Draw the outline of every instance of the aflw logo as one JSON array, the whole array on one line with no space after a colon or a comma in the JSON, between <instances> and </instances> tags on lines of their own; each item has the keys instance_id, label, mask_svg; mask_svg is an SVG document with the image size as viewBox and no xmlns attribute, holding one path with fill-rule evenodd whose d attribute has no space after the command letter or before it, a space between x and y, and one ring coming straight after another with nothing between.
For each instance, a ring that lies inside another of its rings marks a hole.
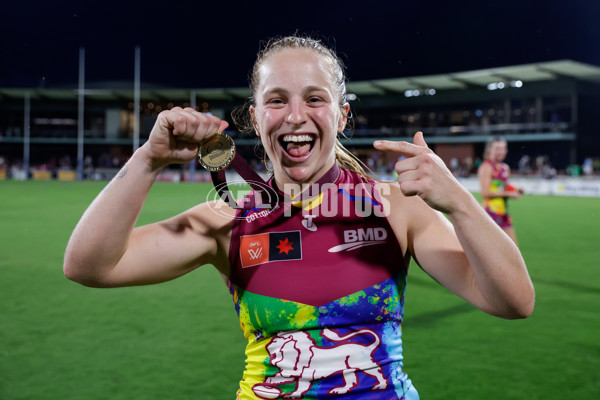
<instances>
[{"instance_id":1,"label":"aflw logo","mask_svg":"<svg viewBox=\"0 0 600 400\"><path fill-rule=\"evenodd\" d=\"M302 254L301 235L300 231L287 231L285 232L272 232L253 235L245 235L241 237L240 244L240 255L242 267L244 268L272 262L277 261L302 260Z\"/></svg>"},{"instance_id":2,"label":"aflw logo","mask_svg":"<svg viewBox=\"0 0 600 400\"><path fill-rule=\"evenodd\" d=\"M344 230L344 244L332 247L327 251L332 252L349 251L363 247L385 243L387 238L387 232L385 228L379 227L375 228L365 228L367 229L360 228L356 230Z\"/></svg>"},{"instance_id":3,"label":"aflw logo","mask_svg":"<svg viewBox=\"0 0 600 400\"><path fill-rule=\"evenodd\" d=\"M251 248L247 250L252 260L256 260L260 258L262 254L263 248L261 247L260 247L253 249ZM250 247L259 246L260 246L261 243L259 242L255 242L250 244Z\"/></svg>"}]
</instances>

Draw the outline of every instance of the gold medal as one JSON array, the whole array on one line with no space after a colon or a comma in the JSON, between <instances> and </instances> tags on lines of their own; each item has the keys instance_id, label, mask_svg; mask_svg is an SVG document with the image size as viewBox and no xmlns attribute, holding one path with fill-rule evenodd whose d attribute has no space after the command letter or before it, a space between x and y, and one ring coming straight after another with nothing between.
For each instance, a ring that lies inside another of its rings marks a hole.
<instances>
[{"instance_id":1,"label":"gold medal","mask_svg":"<svg viewBox=\"0 0 600 400\"><path fill-rule=\"evenodd\" d=\"M221 132L216 132L213 136L200 143L198 154L199 163L206 169L213 172L222 170L228 167L234 159L236 152L235 143L231 137Z\"/></svg>"}]
</instances>

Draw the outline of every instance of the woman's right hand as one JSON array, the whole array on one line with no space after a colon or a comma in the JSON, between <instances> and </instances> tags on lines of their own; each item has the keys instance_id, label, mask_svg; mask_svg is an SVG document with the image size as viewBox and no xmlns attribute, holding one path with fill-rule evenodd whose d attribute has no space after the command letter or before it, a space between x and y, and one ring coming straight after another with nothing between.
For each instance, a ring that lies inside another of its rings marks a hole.
<instances>
[{"instance_id":1,"label":"woman's right hand","mask_svg":"<svg viewBox=\"0 0 600 400\"><path fill-rule=\"evenodd\" d=\"M516 199L520 198L524 194L524 190L521 188L517 187L510 183L507 183L505 187L503 197Z\"/></svg>"},{"instance_id":2,"label":"woman's right hand","mask_svg":"<svg viewBox=\"0 0 600 400\"><path fill-rule=\"evenodd\" d=\"M523 193L519 191L504 191L504 193L503 197L514 199L518 199L522 197Z\"/></svg>"},{"instance_id":3,"label":"woman's right hand","mask_svg":"<svg viewBox=\"0 0 600 400\"><path fill-rule=\"evenodd\" d=\"M215 134L217 131L221 132L228 127L228 123L215 116L199 112L192 108L185 108L175 107L171 109L163 111L159 114L148 140L142 147L148 159L148 162L152 169L161 169L170 164L184 164L194 159L198 151L199 143Z\"/></svg>"}]
</instances>

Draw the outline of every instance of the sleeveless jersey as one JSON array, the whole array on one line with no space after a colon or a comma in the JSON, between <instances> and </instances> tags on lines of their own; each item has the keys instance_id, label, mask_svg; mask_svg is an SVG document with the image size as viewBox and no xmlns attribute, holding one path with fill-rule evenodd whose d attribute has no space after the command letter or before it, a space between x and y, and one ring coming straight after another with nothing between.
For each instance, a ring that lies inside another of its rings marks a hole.
<instances>
[{"instance_id":1,"label":"sleeveless jersey","mask_svg":"<svg viewBox=\"0 0 600 400\"><path fill-rule=\"evenodd\" d=\"M483 206L487 212L498 225L504 228L512 227L512 221L508 212L508 206L507 199L503 197L494 197L496 198L483 199ZM489 190L493 193L497 193L505 190L507 185L508 173L509 170L507 165L503 163L496 163L486 159L484 162L490 164L492 168L492 175Z\"/></svg>"},{"instance_id":2,"label":"sleeveless jersey","mask_svg":"<svg viewBox=\"0 0 600 400\"><path fill-rule=\"evenodd\" d=\"M335 166L313 188L312 196L295 201L280 202L269 208L248 208L238 210L232 234L230 250L230 288L243 332L248 341L246 349L246 368L237 395L238 399L418 399L418 394L402 369L402 351L401 330L407 267L403 263L403 255L391 227L383 214L383 207L370 182L365 181L359 174Z\"/></svg>"}]
</instances>

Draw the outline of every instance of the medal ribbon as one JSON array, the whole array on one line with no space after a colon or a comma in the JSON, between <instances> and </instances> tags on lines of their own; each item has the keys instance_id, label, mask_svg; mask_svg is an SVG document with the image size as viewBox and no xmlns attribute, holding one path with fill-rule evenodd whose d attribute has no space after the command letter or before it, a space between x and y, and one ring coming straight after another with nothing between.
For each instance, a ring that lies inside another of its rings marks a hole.
<instances>
[{"instance_id":1,"label":"medal ribbon","mask_svg":"<svg viewBox=\"0 0 600 400\"><path fill-rule=\"evenodd\" d=\"M270 186L264 180L246 161L240 154L236 153L230 165L256 192L262 195L263 204L268 203L273 204L279 201L280 197L279 193ZM210 172L213 184L215 187L221 199L228 203L230 199L233 199L228 187L225 172L226 168L222 169L222 170ZM255 204L244 204L244 208L249 206L253 207Z\"/></svg>"}]
</instances>

